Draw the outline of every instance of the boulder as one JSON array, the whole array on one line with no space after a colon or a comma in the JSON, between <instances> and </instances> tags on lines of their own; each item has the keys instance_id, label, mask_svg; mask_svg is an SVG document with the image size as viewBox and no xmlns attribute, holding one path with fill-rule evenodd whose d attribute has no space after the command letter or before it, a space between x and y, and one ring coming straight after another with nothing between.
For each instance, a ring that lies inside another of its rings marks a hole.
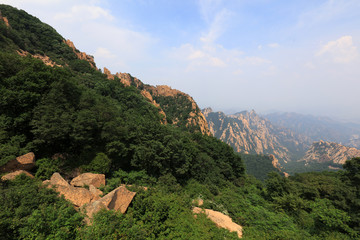
<instances>
[{"instance_id":1,"label":"boulder","mask_svg":"<svg viewBox=\"0 0 360 240\"><path fill-rule=\"evenodd\" d=\"M236 232L239 238L242 238L242 227L239 225L233 222L231 218L228 216L222 213L209 209L202 209L194 206L193 211L196 214L205 213L209 219L215 223L218 227L224 228L230 231L231 232Z\"/></svg>"},{"instance_id":2,"label":"boulder","mask_svg":"<svg viewBox=\"0 0 360 240\"><path fill-rule=\"evenodd\" d=\"M50 184L52 185L59 186L63 186L67 187L70 186L69 183L58 173L56 172L51 176L50 180Z\"/></svg>"},{"instance_id":3,"label":"boulder","mask_svg":"<svg viewBox=\"0 0 360 240\"><path fill-rule=\"evenodd\" d=\"M49 183L49 187L54 187L55 192L56 191L66 199L73 203L76 207L80 207L87 203L90 203L91 201L94 197L95 193L94 194L92 193L88 190L84 188L79 188L72 186L58 173L54 173L50 179L43 182L45 184Z\"/></svg>"},{"instance_id":4,"label":"boulder","mask_svg":"<svg viewBox=\"0 0 360 240\"><path fill-rule=\"evenodd\" d=\"M32 178L34 178L34 176L28 172L23 170L17 170L19 171L12 172L5 175L1 177L1 180L5 181L6 180L12 180L16 178L16 176L23 174L24 174Z\"/></svg>"},{"instance_id":5,"label":"boulder","mask_svg":"<svg viewBox=\"0 0 360 240\"><path fill-rule=\"evenodd\" d=\"M88 190L84 188L79 188L75 187L68 185L70 186L67 186L59 185L55 187L55 189L59 194L64 196L64 198L68 200L74 204L76 208L77 207L80 207L84 205L85 204L90 203L93 197L89 190Z\"/></svg>"},{"instance_id":6,"label":"boulder","mask_svg":"<svg viewBox=\"0 0 360 240\"><path fill-rule=\"evenodd\" d=\"M92 185L98 188L102 185L105 186L105 175L103 174L85 173L82 174L74 178L70 183L73 186L78 186L82 187L85 185L89 186Z\"/></svg>"},{"instance_id":7,"label":"boulder","mask_svg":"<svg viewBox=\"0 0 360 240\"><path fill-rule=\"evenodd\" d=\"M92 195L92 200L90 201L95 201L100 199L102 197L100 197L103 193L103 192L92 185L90 185L89 188L89 190Z\"/></svg>"},{"instance_id":8,"label":"boulder","mask_svg":"<svg viewBox=\"0 0 360 240\"><path fill-rule=\"evenodd\" d=\"M33 152L31 152L24 155L20 156L15 159L11 160L4 165L0 167L0 172L11 172L19 170L30 170L35 167L35 156Z\"/></svg>"},{"instance_id":9,"label":"boulder","mask_svg":"<svg viewBox=\"0 0 360 240\"><path fill-rule=\"evenodd\" d=\"M128 207L136 194L136 192L132 192L128 190L127 190L125 186L120 186L114 190L98 200L92 202L84 207L84 209L88 217L86 220L87 223L91 223L89 219L91 219L93 215L102 209L112 210L119 211L122 213L125 213Z\"/></svg>"}]
</instances>

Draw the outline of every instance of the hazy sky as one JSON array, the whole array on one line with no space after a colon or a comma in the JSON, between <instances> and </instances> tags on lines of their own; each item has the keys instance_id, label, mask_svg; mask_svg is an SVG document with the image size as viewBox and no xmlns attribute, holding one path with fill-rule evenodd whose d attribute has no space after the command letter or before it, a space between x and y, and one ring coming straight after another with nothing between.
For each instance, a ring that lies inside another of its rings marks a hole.
<instances>
[{"instance_id":1,"label":"hazy sky","mask_svg":"<svg viewBox=\"0 0 360 240\"><path fill-rule=\"evenodd\" d=\"M354 0L193 0L9 0L0 0L0 3L9 4L26 11L52 26L64 37L72 40L78 49L94 56L98 67L107 67L113 72L128 72L149 84L156 85L165 84L190 94L201 107L211 106L214 110L237 111L254 109L259 112L278 111L291 111L360 120L360 57L359 53L360 41L360 0Z\"/></svg>"}]
</instances>

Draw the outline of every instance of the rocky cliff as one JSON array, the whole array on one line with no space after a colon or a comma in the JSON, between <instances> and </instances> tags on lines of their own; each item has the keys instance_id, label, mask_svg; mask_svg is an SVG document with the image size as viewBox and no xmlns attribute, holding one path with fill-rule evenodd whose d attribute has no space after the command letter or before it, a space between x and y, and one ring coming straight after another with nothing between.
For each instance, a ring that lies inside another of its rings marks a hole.
<instances>
[{"instance_id":1,"label":"rocky cliff","mask_svg":"<svg viewBox=\"0 0 360 240\"><path fill-rule=\"evenodd\" d=\"M309 143L308 139L289 130L284 128L274 126L266 119L261 117L254 111L249 112L245 111L231 115L226 115L222 112L213 112L210 108L202 110L209 124L209 128L214 136L227 143L233 147L235 151L239 152L257 154L273 154L276 158L285 162L288 161L298 159L304 154Z\"/></svg>"},{"instance_id":2,"label":"rocky cliff","mask_svg":"<svg viewBox=\"0 0 360 240\"><path fill-rule=\"evenodd\" d=\"M309 163L313 162L322 163L326 163L326 162L338 164L344 164L348 160L354 157L360 157L360 150L351 147L347 147L337 143L331 142L327 142L322 140L313 143L302 160L303 160Z\"/></svg>"},{"instance_id":3,"label":"rocky cliff","mask_svg":"<svg viewBox=\"0 0 360 240\"><path fill-rule=\"evenodd\" d=\"M205 117L192 97L185 93L165 85L154 86L145 84L137 78L132 76L128 73L120 73L113 74L106 68L104 68L104 72L109 80L118 80L126 86L132 86L141 90L141 93L150 103L159 108L159 113L163 116L162 122L172 124L182 128L185 128L193 132L201 132L202 134L211 135L206 118Z\"/></svg>"}]
</instances>

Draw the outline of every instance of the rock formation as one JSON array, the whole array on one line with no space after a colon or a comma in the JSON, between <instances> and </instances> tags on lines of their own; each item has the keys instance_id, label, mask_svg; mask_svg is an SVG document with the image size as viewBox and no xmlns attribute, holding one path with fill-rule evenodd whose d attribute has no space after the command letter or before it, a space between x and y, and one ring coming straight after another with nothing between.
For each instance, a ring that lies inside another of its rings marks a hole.
<instances>
[{"instance_id":1,"label":"rock formation","mask_svg":"<svg viewBox=\"0 0 360 240\"><path fill-rule=\"evenodd\" d=\"M337 143L331 142L327 142L322 140L313 143L302 160L309 162L313 162L324 163L326 162L338 164L344 164L348 160L355 157L360 157L360 150L355 148L347 147Z\"/></svg>"},{"instance_id":2,"label":"rock formation","mask_svg":"<svg viewBox=\"0 0 360 240\"><path fill-rule=\"evenodd\" d=\"M92 68L97 69L96 65L94 61L94 57L86 54L85 52L81 52L77 49L76 48L74 44L71 40L64 40L65 43L71 48L78 58L78 59L85 60L89 62Z\"/></svg>"},{"instance_id":3,"label":"rock formation","mask_svg":"<svg viewBox=\"0 0 360 240\"><path fill-rule=\"evenodd\" d=\"M204 109L203 112L208 122L210 130L215 137L227 143L234 148L235 151L240 152L254 154L265 154L263 155L273 154L278 159L284 162L297 159L304 154L309 143L308 139L300 135L294 133L287 129L272 125L269 121L261 117L253 110L250 112L245 111L231 115L226 115L222 112L214 112L210 109Z\"/></svg>"},{"instance_id":4,"label":"rock formation","mask_svg":"<svg viewBox=\"0 0 360 240\"><path fill-rule=\"evenodd\" d=\"M24 155L20 156L15 159L8 162L4 165L0 167L0 172L4 172L3 173L7 172L11 172L19 170L26 170L28 171L35 167L35 156L33 152L31 152Z\"/></svg>"},{"instance_id":5,"label":"rock formation","mask_svg":"<svg viewBox=\"0 0 360 240\"><path fill-rule=\"evenodd\" d=\"M40 59L45 65L53 67L55 66L60 67L64 67L61 65L57 64L53 61L47 56L46 55L34 54L35 55L28 53L30 52L25 51L20 49L20 50L15 51L19 54L19 55L24 57L28 55L30 55L35 58Z\"/></svg>"},{"instance_id":6,"label":"rock formation","mask_svg":"<svg viewBox=\"0 0 360 240\"><path fill-rule=\"evenodd\" d=\"M98 188L101 186L105 186L105 175L103 174L85 173L83 173L73 179L72 180L70 183L72 186L83 187L86 185L88 186L92 185L97 188Z\"/></svg>"},{"instance_id":7,"label":"rock formation","mask_svg":"<svg viewBox=\"0 0 360 240\"><path fill-rule=\"evenodd\" d=\"M270 154L269 157L272 161L272 163L273 167L277 169L284 174L285 177L289 177L289 174L283 171L283 168L279 162L274 155Z\"/></svg>"},{"instance_id":8,"label":"rock formation","mask_svg":"<svg viewBox=\"0 0 360 240\"><path fill-rule=\"evenodd\" d=\"M209 209L202 209L194 206L193 211L196 214L205 213L209 219L215 223L218 227L227 229L228 230L231 232L236 232L238 237L241 238L242 238L242 227L239 225L233 222L231 218L228 216L222 213Z\"/></svg>"},{"instance_id":9,"label":"rock formation","mask_svg":"<svg viewBox=\"0 0 360 240\"><path fill-rule=\"evenodd\" d=\"M65 179L63 179L59 173L54 173L51 178L52 179L44 181L44 184L48 184L48 187L52 188L59 193L59 195L63 195L65 199L66 199L73 203L75 207L79 207L83 206L83 205L91 202L91 201L94 197L92 193L88 190L84 188L79 188L71 186Z\"/></svg>"},{"instance_id":10,"label":"rock formation","mask_svg":"<svg viewBox=\"0 0 360 240\"><path fill-rule=\"evenodd\" d=\"M7 18L3 16L2 15L1 10L0 13L0 21L3 21L7 27L11 27L10 26L9 22Z\"/></svg>"},{"instance_id":11,"label":"rock formation","mask_svg":"<svg viewBox=\"0 0 360 240\"><path fill-rule=\"evenodd\" d=\"M1 177L1 180L5 181L6 180L13 180L19 175L24 174L29 177L34 178L34 176L28 172L23 170L17 170L17 171L9 173Z\"/></svg>"},{"instance_id":12,"label":"rock formation","mask_svg":"<svg viewBox=\"0 0 360 240\"><path fill-rule=\"evenodd\" d=\"M119 211L122 213L125 213L128 207L136 194L136 192L132 192L128 190L127 189L124 185L122 185L109 193L103 197L85 206L84 210L86 211L87 215L91 218L95 213L104 208L108 210L112 210Z\"/></svg>"}]
</instances>

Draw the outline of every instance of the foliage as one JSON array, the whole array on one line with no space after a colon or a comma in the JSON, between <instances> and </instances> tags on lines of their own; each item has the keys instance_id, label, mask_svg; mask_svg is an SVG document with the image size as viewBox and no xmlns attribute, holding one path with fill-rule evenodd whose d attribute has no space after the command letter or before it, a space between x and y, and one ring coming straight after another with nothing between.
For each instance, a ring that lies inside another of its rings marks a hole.
<instances>
[{"instance_id":1,"label":"foliage","mask_svg":"<svg viewBox=\"0 0 360 240\"><path fill-rule=\"evenodd\" d=\"M63 199L59 198L56 193L52 190L44 188L41 183L24 175L20 175L15 180L11 181L0 182L0 204L1 208L0 215L0 236L4 239L73 239L76 235L77 228L81 226L83 217L74 209L72 205Z\"/></svg>"}]
</instances>

